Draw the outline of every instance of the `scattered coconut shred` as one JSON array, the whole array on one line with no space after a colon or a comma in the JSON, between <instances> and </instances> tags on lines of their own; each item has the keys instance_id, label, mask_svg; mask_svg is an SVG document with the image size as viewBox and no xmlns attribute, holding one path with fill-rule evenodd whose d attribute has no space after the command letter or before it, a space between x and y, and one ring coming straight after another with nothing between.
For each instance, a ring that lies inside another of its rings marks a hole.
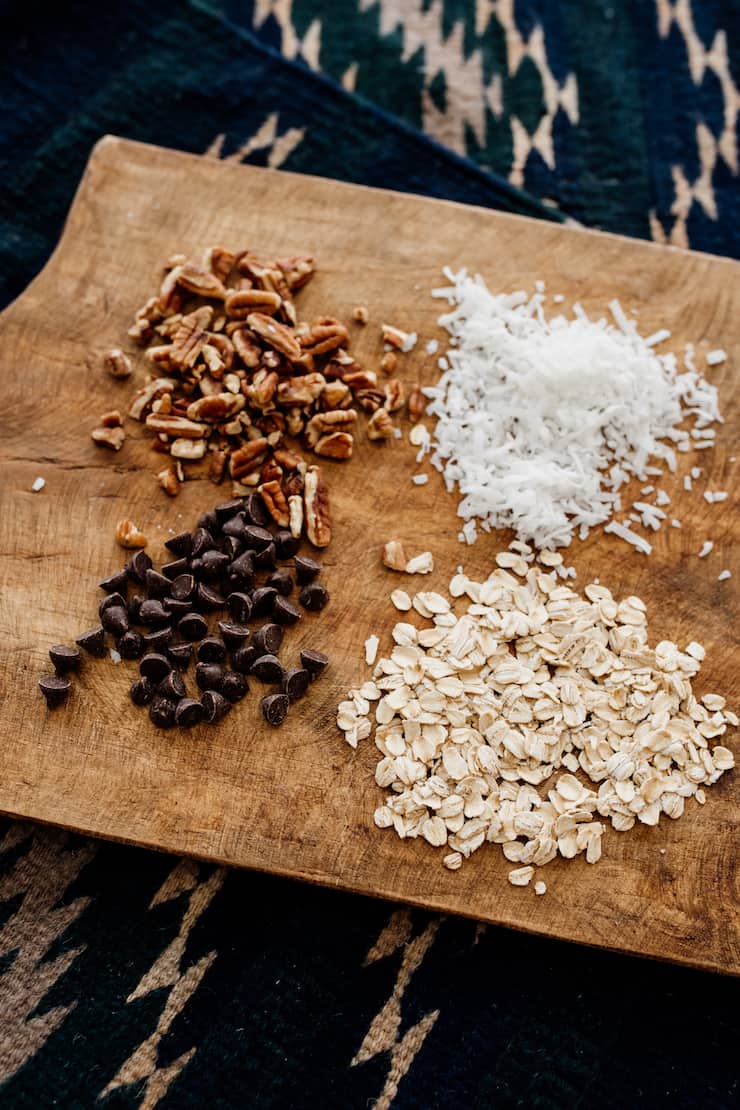
<instances>
[{"instance_id":1,"label":"scattered coconut shred","mask_svg":"<svg viewBox=\"0 0 740 1110\"><path fill-rule=\"evenodd\" d=\"M450 491L457 485L462 498L457 512L466 522L460 537L474 543L478 521L484 530L512 527L519 539L547 549L568 545L576 530L583 539L593 526L606 522L620 507L619 489L635 474L642 480L662 472L647 463L653 458L676 471L676 453L706 445L677 426L688 416L693 416L695 433L720 419L716 390L694 366L691 349L687 349L683 373L674 354L657 354L652 346L670 335L665 329L644 340L616 300L609 305L615 323L590 319L578 304L571 320L562 315L544 318L544 286L535 293L491 294L482 279L444 269L449 284L432 292L453 306L439 321L452 336L446 355L439 360L443 373L437 384L423 391L430 400L426 413L437 418L431 457ZM652 545L625 525L614 522L609 530L649 555Z\"/></svg>"},{"instance_id":2,"label":"scattered coconut shred","mask_svg":"<svg viewBox=\"0 0 740 1110\"><path fill-rule=\"evenodd\" d=\"M529 886L537 868L559 855L569 859L583 853L590 864L599 861L606 820L623 833L639 822L654 827L663 815L679 819L688 797L704 804L704 790L735 764L731 750L714 742L739 721L717 693L695 698L691 685L705 652L695 641L682 650L668 640L649 647L645 604L635 596L617 602L606 587L592 582L581 594L556 578L563 557L552 551L535 552L516 540L484 583L458 572L449 584L449 595L465 609L456 615L449 598L431 591L417 593L410 602L424 627L404 621L395 625L391 654L376 661L371 679L350 692L338 708L337 722L352 748L372 734L380 755L374 778L387 795L373 817L380 828L393 828L401 838L421 838L444 850L443 864L453 871L487 840L501 845L505 858L515 865L508 878L514 886ZM391 597L399 610L409 609L409 595L397 589ZM534 893L543 894L547 885L537 880ZM367 659L376 658L377 638Z\"/></svg>"}]
</instances>

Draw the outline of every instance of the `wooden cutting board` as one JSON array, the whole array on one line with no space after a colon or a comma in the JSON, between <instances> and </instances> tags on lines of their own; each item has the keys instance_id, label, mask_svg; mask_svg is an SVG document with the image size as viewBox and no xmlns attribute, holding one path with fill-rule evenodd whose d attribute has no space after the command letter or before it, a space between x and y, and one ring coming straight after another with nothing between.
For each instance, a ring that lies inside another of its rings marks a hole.
<instances>
[{"instance_id":1,"label":"wooden cutting board","mask_svg":"<svg viewBox=\"0 0 740 1110\"><path fill-rule=\"evenodd\" d=\"M278 731L262 726L254 693L216 729L159 733L126 696L136 666L90 660L67 707L49 714L36 686L50 644L69 641L95 622L99 580L122 563L113 535L116 521L128 515L150 536L150 553L158 561L169 530L184 527L226 494L204 480L188 483L173 503L157 487L149 441L134 427L120 455L94 447L88 434L106 408L126 405L132 385L112 382L100 369L101 352L123 342L134 309L150 295L168 255L217 243L270 255L306 250L316 255L320 271L299 302L305 318L325 310L347 320L356 304L368 305L372 324L354 328L353 350L365 365L376 365L381 353L378 324L385 320L419 333L422 341L401 363L406 382L436 375L424 343L437 336L439 305L428 296L444 264L481 271L493 289L532 288L536 279L597 313L616 295L627 309L638 308L642 333L668 326L676 351L691 339L700 354L721 345L731 357L709 375L720 387L725 420L716 449L691 460L705 468L698 492L684 493L680 481L664 483L683 528L659 531L649 560L604 534L570 548L581 586L596 575L619 595L635 593L648 601L652 639L701 640L708 653L697 691L723 691L732 707L740 707L737 481L740 453L740 313L740 266L729 261L453 204L205 159L106 137L95 147L57 250L44 271L0 319L1 541L0 650L0 811L102 836L331 885L570 940L735 973L740 972L738 833L740 775L730 773L680 820L623 834L607 831L602 862L556 861L545 868L546 897L508 885L508 865L497 846L480 850L456 874L444 870L438 850L375 828L371 817L382 796L373 779L376 751L369 741L352 753L335 728L335 704L364 675L363 642L374 631L385 648L396 615L386 597L399 580L380 566L379 545L391 536L435 553L436 571L422 587L443 589L457 564L484 576L508 535L485 536L471 549L459 547L455 497L446 494L435 472L425 488L411 485L415 452L406 442L360 443L350 464L327 464L336 533L324 559L333 604L323 615L306 619L287 644L288 653L308 644L331 651L333 666ZM731 490L730 501L712 507L700 495L704 487ZM706 538L715 541L711 557L696 557ZM38 474L47 480L42 493L30 492ZM718 584L723 567L735 577Z\"/></svg>"}]
</instances>

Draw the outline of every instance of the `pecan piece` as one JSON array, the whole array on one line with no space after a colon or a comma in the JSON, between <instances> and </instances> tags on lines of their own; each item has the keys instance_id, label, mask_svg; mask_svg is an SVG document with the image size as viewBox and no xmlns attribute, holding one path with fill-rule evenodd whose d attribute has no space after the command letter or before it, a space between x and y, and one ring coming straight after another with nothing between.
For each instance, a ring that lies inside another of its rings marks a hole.
<instances>
[{"instance_id":1,"label":"pecan piece","mask_svg":"<svg viewBox=\"0 0 740 1110\"><path fill-rule=\"evenodd\" d=\"M155 413L167 414L171 412L172 408L172 393L165 393L160 398L155 400L152 402L151 411Z\"/></svg>"},{"instance_id":2,"label":"pecan piece","mask_svg":"<svg viewBox=\"0 0 740 1110\"><path fill-rule=\"evenodd\" d=\"M262 351L246 327L241 326L231 332L231 341L237 354L245 366L249 369L254 369L259 365Z\"/></svg>"},{"instance_id":3,"label":"pecan piece","mask_svg":"<svg viewBox=\"0 0 740 1110\"><path fill-rule=\"evenodd\" d=\"M220 356L224 366L224 371L228 371L232 367L234 360L234 347L233 340L226 335L218 333L210 332L208 338L208 345L215 348ZM205 347L203 353L205 360ZM215 373L212 369L210 373Z\"/></svg>"},{"instance_id":4,"label":"pecan piece","mask_svg":"<svg viewBox=\"0 0 740 1110\"><path fill-rule=\"evenodd\" d=\"M349 340L347 328L336 319L328 316L323 316L316 319L307 333L300 336L300 344L304 353L315 356L329 352L343 346Z\"/></svg>"},{"instance_id":5,"label":"pecan piece","mask_svg":"<svg viewBox=\"0 0 740 1110\"><path fill-rule=\"evenodd\" d=\"M256 372L251 383L242 385L243 391L253 407L260 409L264 409L271 404L278 386L278 376L276 372L262 369Z\"/></svg>"},{"instance_id":6,"label":"pecan piece","mask_svg":"<svg viewBox=\"0 0 740 1110\"><path fill-rule=\"evenodd\" d=\"M101 426L105 428L111 428L120 427L122 423L121 413L117 410L110 410L102 415L100 419Z\"/></svg>"},{"instance_id":7,"label":"pecan piece","mask_svg":"<svg viewBox=\"0 0 740 1110\"><path fill-rule=\"evenodd\" d=\"M304 518L307 536L310 542L315 546L321 548L326 547L331 541L331 528L328 491L318 466L310 466L306 472L304 480Z\"/></svg>"},{"instance_id":8,"label":"pecan piece","mask_svg":"<svg viewBox=\"0 0 740 1110\"><path fill-rule=\"evenodd\" d=\"M314 448L315 453L323 457L328 457L340 461L351 459L354 441L352 434L345 432L334 432L323 436L319 439Z\"/></svg>"},{"instance_id":9,"label":"pecan piece","mask_svg":"<svg viewBox=\"0 0 740 1110\"><path fill-rule=\"evenodd\" d=\"M236 257L234 253L222 247L213 246L206 249L204 255L203 266L212 273L223 283L225 283L234 265Z\"/></svg>"},{"instance_id":10,"label":"pecan piece","mask_svg":"<svg viewBox=\"0 0 740 1110\"><path fill-rule=\"evenodd\" d=\"M162 488L168 495L173 497L179 495L180 485L177 473L174 466L170 466L160 471L157 475L158 482Z\"/></svg>"},{"instance_id":11,"label":"pecan piece","mask_svg":"<svg viewBox=\"0 0 740 1110\"><path fill-rule=\"evenodd\" d=\"M122 546L129 549L145 547L148 541L146 537L130 519L123 519L118 522L115 532L115 540Z\"/></svg>"},{"instance_id":12,"label":"pecan piece","mask_svg":"<svg viewBox=\"0 0 740 1110\"><path fill-rule=\"evenodd\" d=\"M232 453L230 460L230 474L237 481L241 481L248 473L257 469L264 461L269 446L266 438L262 437L250 441Z\"/></svg>"},{"instance_id":13,"label":"pecan piece","mask_svg":"<svg viewBox=\"0 0 740 1110\"><path fill-rule=\"evenodd\" d=\"M385 400L385 392L379 389L361 389L356 392L355 396L355 400L360 407L367 413L374 413L382 406Z\"/></svg>"},{"instance_id":14,"label":"pecan piece","mask_svg":"<svg viewBox=\"0 0 740 1110\"><path fill-rule=\"evenodd\" d=\"M190 461L203 458L206 452L206 443L204 439L194 440L196 439L178 437L173 440L170 446L170 453L173 457Z\"/></svg>"},{"instance_id":15,"label":"pecan piece","mask_svg":"<svg viewBox=\"0 0 740 1110\"><path fill-rule=\"evenodd\" d=\"M381 324L383 342L388 345L404 352L410 351L416 343L417 339L416 333L407 333L396 327L386 324Z\"/></svg>"},{"instance_id":16,"label":"pecan piece","mask_svg":"<svg viewBox=\"0 0 740 1110\"><path fill-rule=\"evenodd\" d=\"M181 318L172 335L172 343L169 349L169 357L171 362L181 369L193 368L207 340L206 330L210 327L213 316L213 310L211 306L203 306Z\"/></svg>"},{"instance_id":17,"label":"pecan piece","mask_svg":"<svg viewBox=\"0 0 740 1110\"><path fill-rule=\"evenodd\" d=\"M204 421L216 423L221 423L228 420L242 410L246 403L243 395L229 392L207 396L203 396L189 405L187 411L188 419L195 421Z\"/></svg>"},{"instance_id":18,"label":"pecan piece","mask_svg":"<svg viewBox=\"0 0 740 1110\"><path fill-rule=\"evenodd\" d=\"M402 408L405 402L405 393L403 385L399 379L390 379L385 385L385 402L384 407L390 412L395 412Z\"/></svg>"},{"instance_id":19,"label":"pecan piece","mask_svg":"<svg viewBox=\"0 0 740 1110\"><path fill-rule=\"evenodd\" d=\"M362 369L352 369L343 373L342 378L345 384L353 390L368 389L373 389L377 387L377 377L376 372ZM352 364L356 367L358 364Z\"/></svg>"},{"instance_id":20,"label":"pecan piece","mask_svg":"<svg viewBox=\"0 0 740 1110\"><path fill-rule=\"evenodd\" d=\"M292 408L287 411L285 415L286 421L286 430L290 436L298 437L303 431L305 424L305 418L303 412L297 408Z\"/></svg>"},{"instance_id":21,"label":"pecan piece","mask_svg":"<svg viewBox=\"0 0 740 1110\"><path fill-rule=\"evenodd\" d=\"M285 355L289 360L294 362L301 358L302 350L294 334L293 329L261 313L251 313L247 318L247 324L267 345Z\"/></svg>"},{"instance_id":22,"label":"pecan piece","mask_svg":"<svg viewBox=\"0 0 740 1110\"><path fill-rule=\"evenodd\" d=\"M423 416L426 405L426 399L422 391L420 384L418 382L413 385L409 395L408 403L409 417L412 422L416 423Z\"/></svg>"},{"instance_id":23,"label":"pecan piece","mask_svg":"<svg viewBox=\"0 0 740 1110\"><path fill-rule=\"evenodd\" d=\"M290 520L290 515L288 503L278 480L272 480L258 485L258 492L261 496L266 509L274 521L281 527L288 527Z\"/></svg>"},{"instance_id":24,"label":"pecan piece","mask_svg":"<svg viewBox=\"0 0 740 1110\"><path fill-rule=\"evenodd\" d=\"M209 431L208 426L202 423L197 423L183 416L172 414L151 413L146 418L146 426L157 432L162 432L175 437L181 437L189 439L198 439L207 435Z\"/></svg>"},{"instance_id":25,"label":"pecan piece","mask_svg":"<svg viewBox=\"0 0 740 1110\"><path fill-rule=\"evenodd\" d=\"M392 351L387 351L382 357L380 363L381 370L386 374L391 374L396 370L398 362L398 356Z\"/></svg>"},{"instance_id":26,"label":"pecan piece","mask_svg":"<svg viewBox=\"0 0 740 1110\"><path fill-rule=\"evenodd\" d=\"M321 408L325 411L348 407L352 404L352 394L350 389L345 383L340 380L333 380L327 381L320 395L319 400Z\"/></svg>"},{"instance_id":27,"label":"pecan piece","mask_svg":"<svg viewBox=\"0 0 740 1110\"><path fill-rule=\"evenodd\" d=\"M301 458L296 453L285 447L279 447L274 452L274 459L283 469L291 471L297 469L301 462Z\"/></svg>"},{"instance_id":28,"label":"pecan piece","mask_svg":"<svg viewBox=\"0 0 740 1110\"><path fill-rule=\"evenodd\" d=\"M314 258L309 255L298 255L277 260L277 265L283 273L291 291L295 291L307 283L314 274L316 267Z\"/></svg>"},{"instance_id":29,"label":"pecan piece","mask_svg":"<svg viewBox=\"0 0 740 1110\"><path fill-rule=\"evenodd\" d=\"M212 451L208 474L209 480L215 484L219 484L222 481L228 456L225 451L221 450Z\"/></svg>"},{"instance_id":30,"label":"pecan piece","mask_svg":"<svg viewBox=\"0 0 740 1110\"><path fill-rule=\"evenodd\" d=\"M288 498L298 495L302 495L304 488L304 480L302 470L292 474L284 483L284 492ZM305 472L306 464L302 462L301 465Z\"/></svg>"},{"instance_id":31,"label":"pecan piece","mask_svg":"<svg viewBox=\"0 0 740 1110\"><path fill-rule=\"evenodd\" d=\"M408 561L408 557L405 552L401 542L396 540L390 540L385 543L382 552L382 559L383 563L387 568L398 571L405 572Z\"/></svg>"},{"instance_id":32,"label":"pecan piece","mask_svg":"<svg viewBox=\"0 0 740 1110\"><path fill-rule=\"evenodd\" d=\"M223 300L226 294L225 288L221 280L214 274L196 265L193 261L189 261L171 271L171 275L177 273L176 283L183 288L195 294L205 297Z\"/></svg>"},{"instance_id":33,"label":"pecan piece","mask_svg":"<svg viewBox=\"0 0 740 1110\"><path fill-rule=\"evenodd\" d=\"M288 497L289 513L289 528L291 533L294 538L298 539L302 535L304 516L303 499L300 494L294 494Z\"/></svg>"},{"instance_id":34,"label":"pecan piece","mask_svg":"<svg viewBox=\"0 0 740 1110\"><path fill-rule=\"evenodd\" d=\"M320 373L313 373L301 376L297 376L279 383L277 389L277 404L296 406L311 405L318 398L326 383L325 378Z\"/></svg>"},{"instance_id":35,"label":"pecan piece","mask_svg":"<svg viewBox=\"0 0 740 1110\"><path fill-rule=\"evenodd\" d=\"M225 369L225 364L217 347L209 342L206 342L201 349L201 356L210 374L215 378L220 378L224 375Z\"/></svg>"},{"instance_id":36,"label":"pecan piece","mask_svg":"<svg viewBox=\"0 0 740 1110\"><path fill-rule=\"evenodd\" d=\"M119 348L112 348L104 358L104 367L113 378L120 379L128 378L132 372L132 368L130 360L126 354Z\"/></svg>"},{"instance_id":37,"label":"pecan piece","mask_svg":"<svg viewBox=\"0 0 740 1110\"><path fill-rule=\"evenodd\" d=\"M182 269L182 265L176 265L166 274L161 284L155 307L157 311L163 315L178 311L182 300L182 295L178 289L178 282Z\"/></svg>"},{"instance_id":38,"label":"pecan piece","mask_svg":"<svg viewBox=\"0 0 740 1110\"><path fill-rule=\"evenodd\" d=\"M373 415L368 422L367 427L367 434L369 439L374 440L387 440L393 437L393 422L389 413L385 408L379 408Z\"/></svg>"},{"instance_id":39,"label":"pecan piece","mask_svg":"<svg viewBox=\"0 0 740 1110\"><path fill-rule=\"evenodd\" d=\"M321 437L337 432L351 432L358 419L357 411L353 409L342 409L323 413L316 413L309 421L306 427L306 439L309 447L315 447Z\"/></svg>"},{"instance_id":40,"label":"pecan piece","mask_svg":"<svg viewBox=\"0 0 740 1110\"><path fill-rule=\"evenodd\" d=\"M364 325L368 323L369 317L369 313L367 307L364 305L358 305L353 310L352 315L354 320L358 323Z\"/></svg>"},{"instance_id":41,"label":"pecan piece","mask_svg":"<svg viewBox=\"0 0 740 1110\"><path fill-rule=\"evenodd\" d=\"M102 426L94 429L90 436L97 445L106 447L117 452L121 449L125 440L125 431L119 426Z\"/></svg>"},{"instance_id":42,"label":"pecan piece","mask_svg":"<svg viewBox=\"0 0 740 1110\"><path fill-rule=\"evenodd\" d=\"M231 292L227 294L225 302L225 310L228 317L235 319L246 319L248 315L256 311L272 317L281 306L281 297L273 291L261 289L251 289Z\"/></svg>"},{"instance_id":43,"label":"pecan piece","mask_svg":"<svg viewBox=\"0 0 740 1110\"><path fill-rule=\"evenodd\" d=\"M282 469L276 461L272 458L268 458L261 468L260 475L261 483L266 484L275 481L279 482L282 477L283 473Z\"/></svg>"}]
</instances>

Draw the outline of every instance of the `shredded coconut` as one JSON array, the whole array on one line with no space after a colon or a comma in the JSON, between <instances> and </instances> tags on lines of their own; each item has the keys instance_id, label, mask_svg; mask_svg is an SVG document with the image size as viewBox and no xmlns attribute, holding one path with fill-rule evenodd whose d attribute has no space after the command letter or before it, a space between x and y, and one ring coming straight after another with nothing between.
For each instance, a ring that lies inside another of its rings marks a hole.
<instances>
[{"instance_id":1,"label":"shredded coconut","mask_svg":"<svg viewBox=\"0 0 740 1110\"><path fill-rule=\"evenodd\" d=\"M726 352L722 349L716 349L709 352L706 357L707 366L714 366L723 363L727 357Z\"/></svg>"},{"instance_id":2,"label":"shredded coconut","mask_svg":"<svg viewBox=\"0 0 740 1110\"><path fill-rule=\"evenodd\" d=\"M703 558L709 555L713 549L713 541L705 541L699 553L699 558Z\"/></svg>"},{"instance_id":3,"label":"shredded coconut","mask_svg":"<svg viewBox=\"0 0 740 1110\"><path fill-rule=\"evenodd\" d=\"M723 569L718 576L718 581L724 581L729 579L732 577L731 573L729 569Z\"/></svg>"},{"instance_id":4,"label":"shredded coconut","mask_svg":"<svg viewBox=\"0 0 740 1110\"><path fill-rule=\"evenodd\" d=\"M519 537L550 548L568 545L576 530L581 537L613 515L621 486L635 474L645 480L649 459L661 460L671 472L676 470L676 450L692 442L679 425L688 414L702 427L720 419L716 389L693 367L681 372L675 354L658 355L647 344L616 300L609 305L616 326L605 319L591 320L580 306L574 306L574 318L543 316L543 293L491 294L481 279L445 269L448 285L432 292L452 306L439 320L453 338L446 355L438 361L443 372L437 384L424 390L430 402L426 412L437 418L431 462L443 473L448 491L457 487L462 496L457 512L469 524L477 519L484 528L513 528ZM647 552L651 545L621 536ZM466 542L472 542L467 525L461 530Z\"/></svg>"},{"instance_id":5,"label":"shredded coconut","mask_svg":"<svg viewBox=\"0 0 740 1110\"><path fill-rule=\"evenodd\" d=\"M429 475L425 473L423 473L412 475L412 481L415 485L420 486L427 484Z\"/></svg>"},{"instance_id":6,"label":"shredded coconut","mask_svg":"<svg viewBox=\"0 0 740 1110\"><path fill-rule=\"evenodd\" d=\"M44 487L46 483L45 479L39 475L32 484L31 489L34 492L40 492Z\"/></svg>"}]
</instances>

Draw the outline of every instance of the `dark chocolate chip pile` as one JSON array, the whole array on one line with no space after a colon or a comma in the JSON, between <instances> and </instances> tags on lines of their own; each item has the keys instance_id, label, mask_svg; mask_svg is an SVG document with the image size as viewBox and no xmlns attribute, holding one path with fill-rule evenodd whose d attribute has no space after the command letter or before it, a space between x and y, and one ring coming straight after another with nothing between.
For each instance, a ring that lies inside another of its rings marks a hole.
<instances>
[{"instance_id":1,"label":"dark chocolate chip pile","mask_svg":"<svg viewBox=\"0 0 740 1110\"><path fill-rule=\"evenodd\" d=\"M273 688L260 699L263 718L271 725L283 724L291 703L301 697L330 661L324 653L309 648L300 652L300 666L284 667L278 656L287 630L309 612L322 610L330 598L326 588L316 581L322 566L298 551L300 542L284 529L273 531L258 494L220 504L199 518L196 529L173 537L165 545L175 558L157 570L144 550L138 551L122 569L99 583L105 595L98 608L100 624L77 638L77 647L55 646L48 652L57 673L43 677L38 684L51 709L65 701L71 689L70 673L81 666L80 648L96 658L106 655L106 636L112 637L123 660L139 660L139 676L129 690L133 704L147 708L155 726L188 728L202 722L215 723L249 692L248 675ZM184 675L193 663L193 689L188 691Z\"/></svg>"}]
</instances>

